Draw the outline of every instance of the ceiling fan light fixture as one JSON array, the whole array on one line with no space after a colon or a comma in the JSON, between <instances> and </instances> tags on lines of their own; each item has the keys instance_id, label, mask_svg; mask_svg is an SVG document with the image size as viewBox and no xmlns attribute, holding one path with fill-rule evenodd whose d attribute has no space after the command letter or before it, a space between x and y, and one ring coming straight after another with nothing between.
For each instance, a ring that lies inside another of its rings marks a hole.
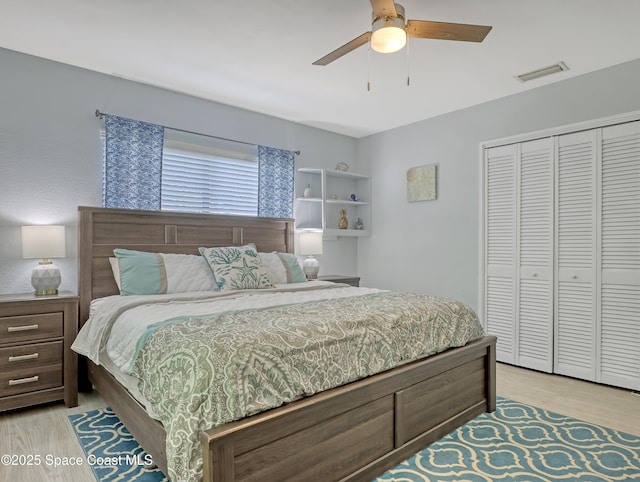
<instances>
[{"instance_id":1,"label":"ceiling fan light fixture","mask_svg":"<svg viewBox=\"0 0 640 482\"><path fill-rule=\"evenodd\" d=\"M376 51L382 53L392 53L401 50L406 44L406 33L403 28L393 27L386 27L373 31L371 38L371 47Z\"/></svg>"},{"instance_id":2,"label":"ceiling fan light fixture","mask_svg":"<svg viewBox=\"0 0 640 482\"><path fill-rule=\"evenodd\" d=\"M381 53L392 53L400 50L406 45L407 35L405 29L404 9L400 4L395 4L397 16L382 16L373 18L371 39L370 40L372 49Z\"/></svg>"}]
</instances>

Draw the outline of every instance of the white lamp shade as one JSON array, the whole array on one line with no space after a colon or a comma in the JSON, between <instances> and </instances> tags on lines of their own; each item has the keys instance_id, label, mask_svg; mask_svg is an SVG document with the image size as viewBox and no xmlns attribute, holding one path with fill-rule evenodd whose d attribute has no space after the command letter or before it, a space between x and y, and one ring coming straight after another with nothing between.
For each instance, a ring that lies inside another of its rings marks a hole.
<instances>
[{"instance_id":1,"label":"white lamp shade","mask_svg":"<svg viewBox=\"0 0 640 482\"><path fill-rule=\"evenodd\" d=\"M42 259L55 258L62 258L66 256L65 226L53 225L47 226L22 226L22 250L23 258L38 258Z\"/></svg>"},{"instance_id":2,"label":"white lamp shade","mask_svg":"<svg viewBox=\"0 0 640 482\"><path fill-rule=\"evenodd\" d=\"M298 254L303 255L318 255L323 253L323 232L309 232L303 232L299 234L298 239Z\"/></svg>"}]
</instances>

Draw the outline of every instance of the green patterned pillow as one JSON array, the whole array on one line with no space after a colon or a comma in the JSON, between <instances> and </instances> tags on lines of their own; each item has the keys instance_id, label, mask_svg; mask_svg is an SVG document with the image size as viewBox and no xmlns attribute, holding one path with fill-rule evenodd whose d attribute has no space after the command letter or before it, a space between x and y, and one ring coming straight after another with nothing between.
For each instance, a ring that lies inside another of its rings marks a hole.
<instances>
[{"instance_id":1,"label":"green patterned pillow","mask_svg":"<svg viewBox=\"0 0 640 482\"><path fill-rule=\"evenodd\" d=\"M204 258L214 274L219 289L223 291L270 288L274 286L259 258L255 246L249 246L229 247L199 248L199 252Z\"/></svg>"}]
</instances>

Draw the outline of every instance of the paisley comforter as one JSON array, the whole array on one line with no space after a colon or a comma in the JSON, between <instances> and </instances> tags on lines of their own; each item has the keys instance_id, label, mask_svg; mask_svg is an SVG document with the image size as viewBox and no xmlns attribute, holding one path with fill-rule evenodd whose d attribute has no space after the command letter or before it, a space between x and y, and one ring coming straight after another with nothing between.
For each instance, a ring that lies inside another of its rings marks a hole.
<instances>
[{"instance_id":1,"label":"paisley comforter","mask_svg":"<svg viewBox=\"0 0 640 482\"><path fill-rule=\"evenodd\" d=\"M138 388L148 402L150 413L164 424L167 434L167 457L169 476L173 481L197 481L203 476L199 432L235 420L389 369L409 361L465 344L484 335L476 314L463 303L440 297L348 287L334 288L302 293L279 292L240 294L230 297L196 297L190 302L182 298L176 301L162 300L161 305L172 306L169 318L158 318L132 323L121 321L127 310L120 308L111 316L91 316L102 319L100 345L111 354L117 352L117 347L109 346L109 338L119 340L126 355L120 357L119 366L139 379ZM130 302L133 311L147 308L146 301ZM77 345L83 346L82 332ZM302 302L292 302L297 296Z\"/></svg>"}]
</instances>

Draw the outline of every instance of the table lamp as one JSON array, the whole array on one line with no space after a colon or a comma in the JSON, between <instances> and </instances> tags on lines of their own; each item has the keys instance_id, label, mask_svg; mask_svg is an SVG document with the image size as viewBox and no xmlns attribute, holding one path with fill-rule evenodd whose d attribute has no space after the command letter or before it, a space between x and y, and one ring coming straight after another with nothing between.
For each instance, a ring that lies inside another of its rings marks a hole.
<instances>
[{"instance_id":1,"label":"table lamp","mask_svg":"<svg viewBox=\"0 0 640 482\"><path fill-rule=\"evenodd\" d=\"M298 237L298 254L307 256L303 263L303 271L308 280L316 279L319 271L319 263L315 256L323 253L323 246L322 242L323 238L323 233L319 231L311 231L307 232L301 232Z\"/></svg>"},{"instance_id":2,"label":"table lamp","mask_svg":"<svg viewBox=\"0 0 640 482\"><path fill-rule=\"evenodd\" d=\"M37 296L54 295L58 293L58 288L61 282L61 276L59 268L52 263L50 258L62 258L66 256L65 226L59 226L50 225L46 226L22 226L22 250L23 258L29 259L36 258L41 258L39 265L34 268L31 278L31 282Z\"/></svg>"}]
</instances>

